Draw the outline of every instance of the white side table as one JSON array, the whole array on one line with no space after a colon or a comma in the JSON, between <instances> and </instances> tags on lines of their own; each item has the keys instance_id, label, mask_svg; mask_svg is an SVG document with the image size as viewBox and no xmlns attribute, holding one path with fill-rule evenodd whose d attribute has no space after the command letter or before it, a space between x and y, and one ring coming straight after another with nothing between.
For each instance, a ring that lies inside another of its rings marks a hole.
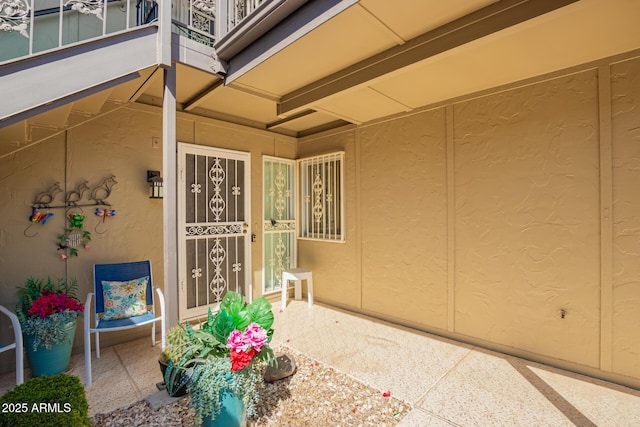
<instances>
[{"instance_id":1,"label":"white side table","mask_svg":"<svg viewBox=\"0 0 640 427\"><path fill-rule=\"evenodd\" d=\"M294 268L283 271L282 276L282 310L286 308L288 284L290 280L295 282L294 296L296 300L301 299L301 290L302 280L307 280L308 288L308 301L309 309L313 304L313 285L312 272L309 270L301 268Z\"/></svg>"}]
</instances>

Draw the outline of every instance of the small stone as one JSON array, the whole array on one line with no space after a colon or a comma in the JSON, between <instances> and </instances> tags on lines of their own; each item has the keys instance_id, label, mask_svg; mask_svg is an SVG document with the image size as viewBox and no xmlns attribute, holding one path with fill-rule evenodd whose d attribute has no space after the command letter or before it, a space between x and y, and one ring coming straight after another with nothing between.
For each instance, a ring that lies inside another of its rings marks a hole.
<instances>
[{"instance_id":1,"label":"small stone","mask_svg":"<svg viewBox=\"0 0 640 427\"><path fill-rule=\"evenodd\" d=\"M277 363L277 367L269 366L266 370L264 376L264 380L269 383L288 377L294 374L296 370L296 363L293 357L286 354L276 357Z\"/></svg>"}]
</instances>

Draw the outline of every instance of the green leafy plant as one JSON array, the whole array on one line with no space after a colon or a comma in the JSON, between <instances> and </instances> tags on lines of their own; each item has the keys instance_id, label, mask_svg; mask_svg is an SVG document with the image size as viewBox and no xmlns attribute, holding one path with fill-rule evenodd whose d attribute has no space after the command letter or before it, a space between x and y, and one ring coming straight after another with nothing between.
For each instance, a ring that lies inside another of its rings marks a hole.
<instances>
[{"instance_id":1,"label":"green leafy plant","mask_svg":"<svg viewBox=\"0 0 640 427\"><path fill-rule=\"evenodd\" d=\"M189 378L186 369L187 363L186 352L191 343L188 337L185 326L181 325L173 326L167 333L165 350L160 355L159 360L161 371L165 380L166 389L170 396L180 396L186 393L186 386ZM177 364L180 368L171 369L167 375L167 367L170 363L172 367Z\"/></svg>"},{"instance_id":2,"label":"green leafy plant","mask_svg":"<svg viewBox=\"0 0 640 427\"><path fill-rule=\"evenodd\" d=\"M226 393L231 393L242 400L248 416L256 414L255 408L259 398L259 391L264 383L259 366L253 363L236 372L231 371L231 361L226 358L213 358L207 359L201 364L196 367L189 382L190 406L195 409L196 415L201 421L206 417L215 418L221 411L221 394Z\"/></svg>"},{"instance_id":3,"label":"green leafy plant","mask_svg":"<svg viewBox=\"0 0 640 427\"><path fill-rule=\"evenodd\" d=\"M271 304L263 296L248 304L243 296L230 290L225 295L220 304L218 313L214 315L210 309L207 318L195 329L188 323L180 325L188 342L186 346L181 342L175 346L168 344L164 353L172 355L164 376L168 390L178 386L187 380L189 392L192 396L191 405L196 411L197 417L216 416L220 410L219 397L222 389L228 389L242 399L248 414L252 414L258 397L258 391L263 382L259 369L259 361L275 365L276 359L269 343L272 338L274 317ZM182 348L181 352L175 352L176 348Z\"/></svg>"},{"instance_id":4,"label":"green leafy plant","mask_svg":"<svg viewBox=\"0 0 640 427\"><path fill-rule=\"evenodd\" d=\"M34 336L34 350L41 346L50 349L53 344L59 344L67 338L66 326L69 322L73 322L83 313L84 307L74 295L77 288L77 281L73 279L69 281L60 278L54 282L49 276L46 280L30 277L25 282L25 287L18 287L18 304L16 308L16 313L21 325L23 333Z\"/></svg>"},{"instance_id":5,"label":"green leafy plant","mask_svg":"<svg viewBox=\"0 0 640 427\"><path fill-rule=\"evenodd\" d=\"M78 377L65 374L32 378L4 394L0 399L0 407L4 409L0 418L0 427L28 427L91 426L88 416L88 404L83 386Z\"/></svg>"},{"instance_id":6,"label":"green leafy plant","mask_svg":"<svg viewBox=\"0 0 640 427\"><path fill-rule=\"evenodd\" d=\"M185 352L190 343L190 341L187 335L186 328L182 325L178 325L169 329L166 336L166 345L165 349L161 355L161 360L167 362L171 360L178 362Z\"/></svg>"}]
</instances>

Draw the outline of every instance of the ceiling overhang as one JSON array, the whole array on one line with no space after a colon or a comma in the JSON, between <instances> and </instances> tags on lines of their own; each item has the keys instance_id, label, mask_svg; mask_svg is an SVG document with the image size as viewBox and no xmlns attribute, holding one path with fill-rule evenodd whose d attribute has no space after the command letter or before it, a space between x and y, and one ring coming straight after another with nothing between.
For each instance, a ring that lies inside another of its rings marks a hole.
<instances>
[{"instance_id":1,"label":"ceiling overhang","mask_svg":"<svg viewBox=\"0 0 640 427\"><path fill-rule=\"evenodd\" d=\"M315 102L333 95L370 83L383 76L473 41L497 32L573 3L579 0L557 0L550 2L531 0L504 0L490 5L419 36L405 43L391 48L319 80L284 95L278 104L278 115L285 116L300 109L306 109Z\"/></svg>"}]
</instances>

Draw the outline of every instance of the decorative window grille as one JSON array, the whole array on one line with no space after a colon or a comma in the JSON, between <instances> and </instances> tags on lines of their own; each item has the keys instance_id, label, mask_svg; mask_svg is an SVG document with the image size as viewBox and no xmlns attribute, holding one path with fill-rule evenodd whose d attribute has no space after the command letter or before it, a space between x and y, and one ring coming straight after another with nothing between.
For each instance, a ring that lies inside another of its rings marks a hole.
<instances>
[{"instance_id":1,"label":"decorative window grille","mask_svg":"<svg viewBox=\"0 0 640 427\"><path fill-rule=\"evenodd\" d=\"M283 271L296 266L296 186L295 161L267 156L263 156L263 243L263 294L281 291L281 279Z\"/></svg>"},{"instance_id":2,"label":"decorative window grille","mask_svg":"<svg viewBox=\"0 0 640 427\"><path fill-rule=\"evenodd\" d=\"M344 224L344 204L343 200L344 188L344 170L343 166L344 152L340 152L298 160L301 198L300 221L300 238L333 241L345 241Z\"/></svg>"}]
</instances>

